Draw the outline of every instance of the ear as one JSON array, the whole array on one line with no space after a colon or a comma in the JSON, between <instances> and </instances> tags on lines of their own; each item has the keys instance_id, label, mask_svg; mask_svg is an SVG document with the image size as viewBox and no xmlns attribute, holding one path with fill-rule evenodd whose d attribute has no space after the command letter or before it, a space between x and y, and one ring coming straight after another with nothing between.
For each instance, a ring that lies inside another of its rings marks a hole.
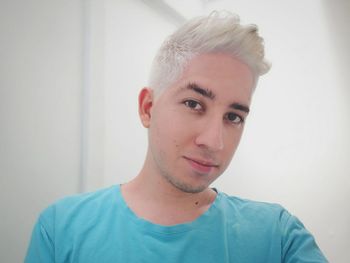
<instances>
[{"instance_id":1,"label":"ear","mask_svg":"<svg viewBox=\"0 0 350 263\"><path fill-rule=\"evenodd\" d=\"M151 109L153 105L154 99L153 90L149 88L144 88L140 91L138 99L139 113L140 118L142 123L145 128L149 128L150 124L151 116Z\"/></svg>"}]
</instances>

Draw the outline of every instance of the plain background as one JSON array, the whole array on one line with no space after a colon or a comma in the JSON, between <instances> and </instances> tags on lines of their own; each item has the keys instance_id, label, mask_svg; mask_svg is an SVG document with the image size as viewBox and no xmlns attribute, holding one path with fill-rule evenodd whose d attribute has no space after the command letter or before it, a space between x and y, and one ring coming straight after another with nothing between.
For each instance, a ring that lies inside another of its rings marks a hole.
<instances>
[{"instance_id":1,"label":"plain background","mask_svg":"<svg viewBox=\"0 0 350 263\"><path fill-rule=\"evenodd\" d=\"M147 84L148 72L155 52L165 37L173 31L185 18L208 13L215 9L226 9L239 14L243 23L256 23L266 43L266 55L273 65L271 71L261 78L253 100L252 109L241 144L230 167L213 186L230 194L251 199L279 203L298 216L315 236L319 245L331 262L347 262L350 239L350 178L350 102L350 90L348 84L350 80L350 38L349 25L350 3L345 0L332 1L320 0L301 1L255 0L222 1L100 0L62 0L58 1L30 0L0 0L0 7L0 262L22 262L33 225L40 211L54 201L66 195L93 190L113 184L126 182L136 175L142 165L147 145L147 131L142 128L137 115L137 96L140 89Z\"/></svg>"}]
</instances>

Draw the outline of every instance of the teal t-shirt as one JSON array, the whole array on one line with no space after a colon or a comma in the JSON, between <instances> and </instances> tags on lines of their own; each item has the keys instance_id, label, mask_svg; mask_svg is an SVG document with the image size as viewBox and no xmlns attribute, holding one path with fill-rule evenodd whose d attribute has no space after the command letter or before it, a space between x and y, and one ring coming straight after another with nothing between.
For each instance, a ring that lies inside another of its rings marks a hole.
<instances>
[{"instance_id":1,"label":"teal t-shirt","mask_svg":"<svg viewBox=\"0 0 350 263\"><path fill-rule=\"evenodd\" d=\"M112 262L135 263L143 262L192 263L196 262L205 263L237 262L241 263L310 262L327 262L315 242L313 237L296 217L292 216L279 205L245 200L218 192L216 199L208 210L197 219L189 223L170 226L157 225L136 216L128 207L121 194L119 186L113 186L99 191L65 198L48 207L40 216L34 228L25 263L43 262L48 263L54 262L58 263L69 262L95 263Z\"/></svg>"}]
</instances>

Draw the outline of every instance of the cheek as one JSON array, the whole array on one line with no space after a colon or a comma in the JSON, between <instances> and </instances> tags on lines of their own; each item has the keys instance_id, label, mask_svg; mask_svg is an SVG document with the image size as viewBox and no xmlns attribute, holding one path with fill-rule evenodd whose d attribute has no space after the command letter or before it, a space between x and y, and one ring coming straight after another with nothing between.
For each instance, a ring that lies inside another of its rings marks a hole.
<instances>
[{"instance_id":1,"label":"cheek","mask_svg":"<svg viewBox=\"0 0 350 263\"><path fill-rule=\"evenodd\" d=\"M184 136L185 129L181 124L181 120L177 119L175 115L165 113L154 117L157 117L152 120L149 132L151 137L152 143L156 144L162 153L169 152L171 148L175 149L179 149Z\"/></svg>"},{"instance_id":2,"label":"cheek","mask_svg":"<svg viewBox=\"0 0 350 263\"><path fill-rule=\"evenodd\" d=\"M242 130L238 130L240 131L236 131L233 135L232 133L227 136L226 135L225 146L226 144L225 156L228 161L228 163L230 162L236 151L240 142L240 141L242 134Z\"/></svg>"},{"instance_id":3,"label":"cheek","mask_svg":"<svg viewBox=\"0 0 350 263\"><path fill-rule=\"evenodd\" d=\"M178 146L178 140L181 140L181 138L185 137L188 131L189 126L190 122L186 118L183 113L178 110L173 109L169 109L167 112L163 112L155 117L153 125L156 127L158 135L164 138L167 138L172 141Z\"/></svg>"}]
</instances>

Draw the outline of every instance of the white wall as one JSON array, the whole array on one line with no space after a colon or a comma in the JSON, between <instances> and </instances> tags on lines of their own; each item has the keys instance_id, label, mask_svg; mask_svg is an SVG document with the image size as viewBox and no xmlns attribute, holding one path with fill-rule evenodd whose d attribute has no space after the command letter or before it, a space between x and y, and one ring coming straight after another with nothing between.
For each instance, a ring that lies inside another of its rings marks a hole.
<instances>
[{"instance_id":1,"label":"white wall","mask_svg":"<svg viewBox=\"0 0 350 263\"><path fill-rule=\"evenodd\" d=\"M147 82L148 71L155 52L166 35L172 32L181 18L209 12L213 9L227 8L241 15L243 23L257 23L266 40L267 54L273 64L272 71L263 77L256 92L243 140L231 166L214 185L227 193L254 199L280 203L297 215L314 234L320 246L331 262L346 262L350 231L350 211L347 202L350 198L350 170L349 166L350 146L349 90L347 86L350 80L347 46L349 42L347 10L350 6L344 1L306 1L302 2L269 0L265 1L164 1L174 8L161 13L161 1L129 0L44 1L36 0L20 1L1 1L0 16L0 193L1 219L0 224L0 262L21 262L24 254L33 224L40 210L56 199L65 195L127 181L136 175L142 165L146 148L146 132L139 122L137 114L137 93Z\"/></svg>"},{"instance_id":2,"label":"white wall","mask_svg":"<svg viewBox=\"0 0 350 263\"><path fill-rule=\"evenodd\" d=\"M146 146L146 133L142 126L138 120L137 105L137 99L139 90L147 84L147 75L155 52L166 35L170 33L175 27L155 11L140 1L106 1L106 45L105 49L106 53L105 74L106 79L105 92L106 127L105 130L105 177L106 183L126 182L136 175L141 168L145 156Z\"/></svg>"},{"instance_id":3,"label":"white wall","mask_svg":"<svg viewBox=\"0 0 350 263\"><path fill-rule=\"evenodd\" d=\"M0 3L0 209L1 213L0 226L0 261L8 263L22 262L33 225L40 211L56 199L65 195L77 192L78 186L80 155L80 107L82 84L82 7L80 1L8 0Z\"/></svg>"}]
</instances>

